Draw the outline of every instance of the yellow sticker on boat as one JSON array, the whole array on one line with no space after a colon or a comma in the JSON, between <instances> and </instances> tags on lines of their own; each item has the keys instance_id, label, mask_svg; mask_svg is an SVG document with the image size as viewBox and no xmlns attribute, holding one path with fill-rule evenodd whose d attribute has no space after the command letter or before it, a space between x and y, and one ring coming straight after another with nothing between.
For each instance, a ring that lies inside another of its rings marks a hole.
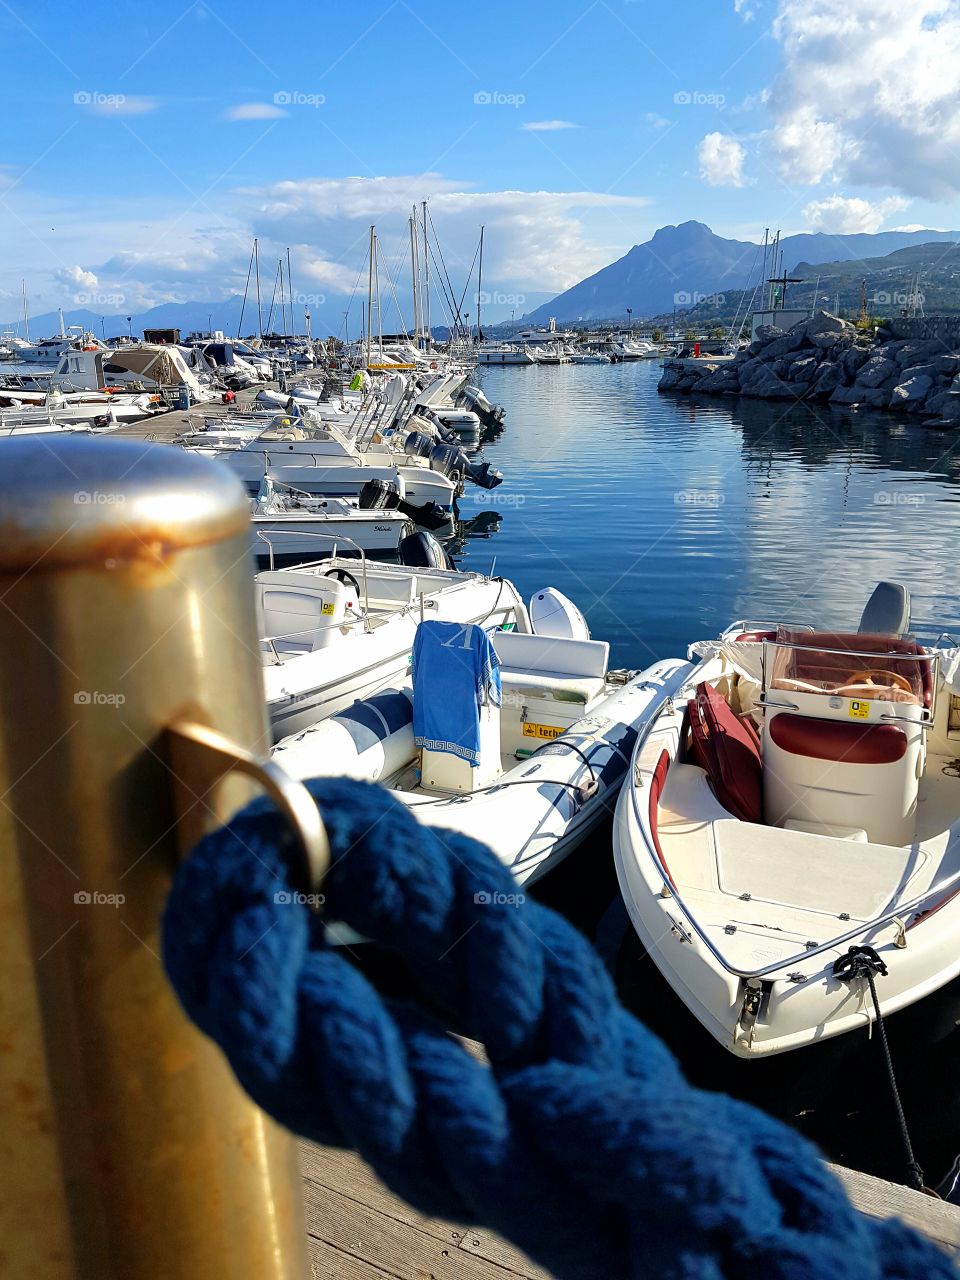
<instances>
[{"instance_id":1,"label":"yellow sticker on boat","mask_svg":"<svg viewBox=\"0 0 960 1280\"><path fill-rule=\"evenodd\" d=\"M564 731L562 727L558 727L530 722L523 722L523 735L529 737L548 739L558 738Z\"/></svg>"},{"instance_id":2,"label":"yellow sticker on boat","mask_svg":"<svg viewBox=\"0 0 960 1280\"><path fill-rule=\"evenodd\" d=\"M869 719L869 702L860 700L851 700L849 708L849 716L852 718L865 719Z\"/></svg>"},{"instance_id":3,"label":"yellow sticker on boat","mask_svg":"<svg viewBox=\"0 0 960 1280\"><path fill-rule=\"evenodd\" d=\"M322 615L333 615L335 611L335 607L334 603L324 603L322 606Z\"/></svg>"}]
</instances>

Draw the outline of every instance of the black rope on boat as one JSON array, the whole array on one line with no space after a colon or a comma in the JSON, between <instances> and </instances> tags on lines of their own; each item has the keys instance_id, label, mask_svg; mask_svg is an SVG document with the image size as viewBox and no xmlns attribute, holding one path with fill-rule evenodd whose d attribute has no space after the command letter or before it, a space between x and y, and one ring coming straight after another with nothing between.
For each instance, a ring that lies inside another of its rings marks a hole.
<instances>
[{"instance_id":1,"label":"black rope on boat","mask_svg":"<svg viewBox=\"0 0 960 1280\"><path fill-rule=\"evenodd\" d=\"M838 958L833 965L833 974L845 983L863 979L868 983L875 1010L875 1020L906 1156L905 1177L906 1185L918 1191L925 1191L923 1170L917 1161L913 1149L906 1118L897 1084L890 1050L875 984L875 976L886 976L888 971L885 963L875 949L865 945L850 947L845 955Z\"/></svg>"}]
</instances>

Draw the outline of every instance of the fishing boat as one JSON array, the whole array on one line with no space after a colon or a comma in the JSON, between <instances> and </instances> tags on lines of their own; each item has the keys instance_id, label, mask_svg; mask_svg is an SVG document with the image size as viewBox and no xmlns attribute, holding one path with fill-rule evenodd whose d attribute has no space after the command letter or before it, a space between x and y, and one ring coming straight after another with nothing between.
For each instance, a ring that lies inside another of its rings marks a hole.
<instances>
[{"instance_id":1,"label":"fishing boat","mask_svg":"<svg viewBox=\"0 0 960 1280\"><path fill-rule=\"evenodd\" d=\"M577 607L554 589L546 589L531 596L522 626L471 638L471 628L425 621L417 638L439 641L415 647L411 682L357 702L325 722L279 742L273 755L286 771L301 777L335 774L376 781L410 806L422 822L468 834L486 843L511 870L519 886L535 881L581 843L613 807L625 776L636 735L689 671L689 663L667 659L641 673L608 670L609 644L593 639ZM468 659L472 639L493 648L498 696L477 701L475 668ZM424 705L438 726L448 703L460 703L467 718L453 737L422 736L417 710Z\"/></svg>"},{"instance_id":2,"label":"fishing boat","mask_svg":"<svg viewBox=\"0 0 960 1280\"><path fill-rule=\"evenodd\" d=\"M299 732L384 688L401 685L408 676L411 651L418 623L425 618L496 628L530 629L523 599L509 580L442 567L448 562L439 547L421 533L420 543L435 550L419 565L371 562L355 546L356 558L335 555L300 567L262 571L255 578L267 707L276 739Z\"/></svg>"},{"instance_id":3,"label":"fishing boat","mask_svg":"<svg viewBox=\"0 0 960 1280\"><path fill-rule=\"evenodd\" d=\"M615 866L630 919L645 948L682 1002L720 1043L741 1058L777 1054L850 1032L907 1007L947 984L960 970L960 678L960 650L919 645L910 635L909 595L899 584L879 584L856 632L821 631L808 624L734 622L717 640L691 646L698 663L636 744L629 781L621 796L614 829Z\"/></svg>"}]
</instances>

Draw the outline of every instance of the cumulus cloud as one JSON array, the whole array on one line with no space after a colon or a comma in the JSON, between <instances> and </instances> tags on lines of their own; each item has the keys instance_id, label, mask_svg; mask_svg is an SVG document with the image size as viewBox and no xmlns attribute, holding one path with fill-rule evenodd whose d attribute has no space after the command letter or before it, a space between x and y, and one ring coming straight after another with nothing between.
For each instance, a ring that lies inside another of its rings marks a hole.
<instances>
[{"instance_id":1,"label":"cumulus cloud","mask_svg":"<svg viewBox=\"0 0 960 1280\"><path fill-rule=\"evenodd\" d=\"M549 132L579 128L577 124L569 121L558 119L552 119L548 120L524 122L521 126L523 130L534 132Z\"/></svg>"},{"instance_id":2,"label":"cumulus cloud","mask_svg":"<svg viewBox=\"0 0 960 1280\"><path fill-rule=\"evenodd\" d=\"M897 187L906 194L944 200L960 193L960 7L954 0L782 0L772 31L783 48L784 68L772 85L768 100L774 121L769 141L786 180L810 184L847 181L862 185Z\"/></svg>"},{"instance_id":3,"label":"cumulus cloud","mask_svg":"<svg viewBox=\"0 0 960 1280\"><path fill-rule=\"evenodd\" d=\"M900 197L892 197L873 203L861 198L849 198L835 194L828 198L810 203L802 210L807 225L814 230L837 234L876 233L892 213L901 212L910 202Z\"/></svg>"},{"instance_id":4,"label":"cumulus cloud","mask_svg":"<svg viewBox=\"0 0 960 1280\"><path fill-rule=\"evenodd\" d=\"M735 138L718 132L711 132L702 139L697 149L700 175L703 181L712 186L727 186L740 187L744 185L743 167L746 159L745 147Z\"/></svg>"},{"instance_id":5,"label":"cumulus cloud","mask_svg":"<svg viewBox=\"0 0 960 1280\"><path fill-rule=\"evenodd\" d=\"M287 114L282 108L274 104L262 102L252 102L234 105L224 113L224 119L231 121L266 120L280 118Z\"/></svg>"},{"instance_id":6,"label":"cumulus cloud","mask_svg":"<svg viewBox=\"0 0 960 1280\"><path fill-rule=\"evenodd\" d=\"M475 192L442 175L432 173L408 176L325 178L284 181L242 191L254 232L271 241L311 246L311 259L340 264L354 275L365 259L369 224L376 224L385 256L392 262L408 252L407 219L413 206L426 197L448 263L462 277L471 265L481 223L486 227L484 273L488 279L535 290L564 289L609 262L632 229L632 215L650 202L645 197L589 192L504 191ZM585 212L621 218L613 245L599 244L585 232L580 216Z\"/></svg>"},{"instance_id":7,"label":"cumulus cloud","mask_svg":"<svg viewBox=\"0 0 960 1280\"><path fill-rule=\"evenodd\" d=\"M746 22L750 22L755 18L757 8L755 0L734 0L734 11L738 15Z\"/></svg>"},{"instance_id":8,"label":"cumulus cloud","mask_svg":"<svg viewBox=\"0 0 960 1280\"><path fill-rule=\"evenodd\" d=\"M77 264L68 268L63 268L56 273L58 281L66 286L78 289L89 289L98 285L98 277L94 272L84 269Z\"/></svg>"}]
</instances>

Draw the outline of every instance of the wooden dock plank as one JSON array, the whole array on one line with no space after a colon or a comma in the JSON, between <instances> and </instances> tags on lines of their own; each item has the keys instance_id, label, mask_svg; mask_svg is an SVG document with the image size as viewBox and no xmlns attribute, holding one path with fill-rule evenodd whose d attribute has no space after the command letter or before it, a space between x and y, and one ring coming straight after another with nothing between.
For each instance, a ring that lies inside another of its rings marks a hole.
<instances>
[{"instance_id":1,"label":"wooden dock plank","mask_svg":"<svg viewBox=\"0 0 960 1280\"><path fill-rule=\"evenodd\" d=\"M424 1217L386 1189L356 1154L300 1142L309 1244L315 1280L514 1280L551 1280L548 1273L537 1267L516 1248L490 1231ZM900 1186L888 1183L862 1173L831 1165L857 1210L875 1218L898 1217L949 1251L960 1252L960 1209Z\"/></svg>"}]
</instances>

